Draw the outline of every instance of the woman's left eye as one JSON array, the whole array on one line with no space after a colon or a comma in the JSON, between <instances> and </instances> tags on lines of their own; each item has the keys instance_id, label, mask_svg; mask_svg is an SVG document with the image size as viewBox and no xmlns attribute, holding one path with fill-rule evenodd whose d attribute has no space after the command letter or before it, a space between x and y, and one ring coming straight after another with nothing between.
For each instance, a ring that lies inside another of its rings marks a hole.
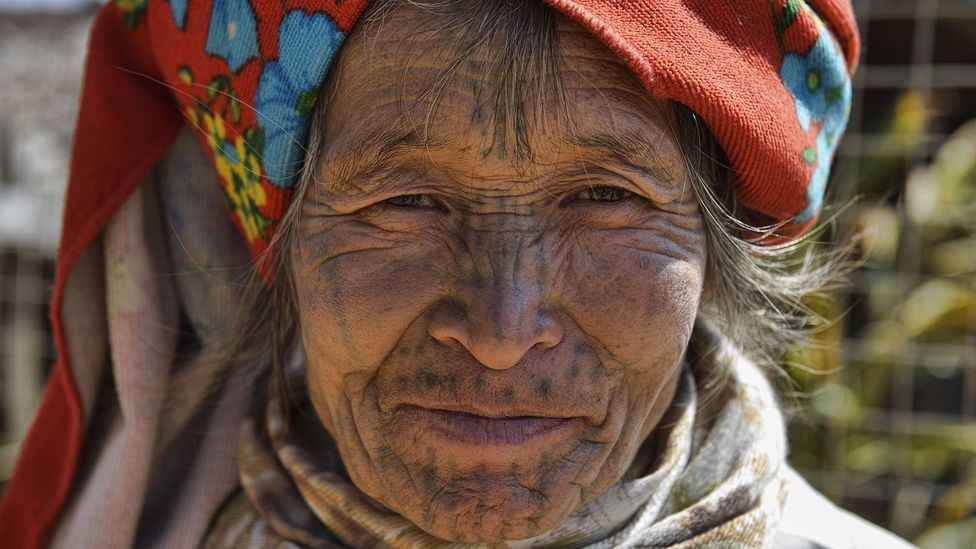
<instances>
[{"instance_id":1,"label":"woman's left eye","mask_svg":"<svg viewBox=\"0 0 976 549\"><path fill-rule=\"evenodd\" d=\"M626 199L633 195L631 192L617 187L607 186L593 186L578 192L572 196L571 201L578 201L607 202L617 202Z\"/></svg>"},{"instance_id":2,"label":"woman's left eye","mask_svg":"<svg viewBox=\"0 0 976 549\"><path fill-rule=\"evenodd\" d=\"M416 208L438 208L440 205L433 199L426 195L420 194L410 194L404 195L395 196L383 201L394 206Z\"/></svg>"}]
</instances>

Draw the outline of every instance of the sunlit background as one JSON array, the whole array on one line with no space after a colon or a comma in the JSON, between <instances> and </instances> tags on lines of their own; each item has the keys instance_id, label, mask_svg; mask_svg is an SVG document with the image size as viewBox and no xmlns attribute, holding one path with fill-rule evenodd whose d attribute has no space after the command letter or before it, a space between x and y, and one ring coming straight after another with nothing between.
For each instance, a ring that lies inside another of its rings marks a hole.
<instances>
[{"instance_id":1,"label":"sunlit background","mask_svg":"<svg viewBox=\"0 0 976 549\"><path fill-rule=\"evenodd\" d=\"M858 229L865 235L860 248L865 265L852 275L850 288L810 305L839 321L818 335L819 345L789 357L786 365L796 381L794 391L803 410L791 421L791 462L825 495L845 507L925 548L976 549L976 2L957 0L855 0L864 46L849 129L837 155L831 187L835 204L853 204L839 213L833 234L844 236ZM47 314L72 130L86 39L96 0L0 0L0 383L0 482L9 476L21 437L29 425L53 353Z\"/></svg>"}]
</instances>

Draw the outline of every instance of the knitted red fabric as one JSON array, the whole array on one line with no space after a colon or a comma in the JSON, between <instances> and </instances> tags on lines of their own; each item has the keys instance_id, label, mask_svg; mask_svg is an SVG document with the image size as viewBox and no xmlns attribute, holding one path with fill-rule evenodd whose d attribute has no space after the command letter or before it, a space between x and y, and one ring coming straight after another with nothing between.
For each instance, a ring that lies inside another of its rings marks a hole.
<instances>
[{"instance_id":1,"label":"knitted red fabric","mask_svg":"<svg viewBox=\"0 0 976 549\"><path fill-rule=\"evenodd\" d=\"M72 374L60 311L68 274L77 258L161 157L183 123L195 125L222 181L231 214L256 259L260 259L288 204L302 161L310 114L335 52L368 3L362 0L117 0L104 6L93 28L74 146L51 312L58 356L42 402L0 507L0 538L6 548L42 546L71 488L82 443L83 411ZM798 236L814 222L819 211L832 155L846 124L850 103L850 78L858 57L858 36L849 1L836 0L546 0L549 4L584 26L628 64L653 96L679 101L697 112L716 136L732 163L735 195L758 223L780 223L779 237ZM265 275L271 273L271 261L258 262Z\"/></svg>"},{"instance_id":2,"label":"knitted red fabric","mask_svg":"<svg viewBox=\"0 0 976 549\"><path fill-rule=\"evenodd\" d=\"M830 160L846 123L850 102L849 72L853 72L859 52L856 26L849 3L830 0L811 3L829 23L829 30L810 7L799 1L718 2L713 0L645 0L639 1L547 0L597 36L634 70L652 96L674 99L690 107L703 118L727 154L735 173L737 201L754 213L753 223L786 223L776 233L785 237L797 236L813 225L820 206Z\"/></svg>"}]
</instances>

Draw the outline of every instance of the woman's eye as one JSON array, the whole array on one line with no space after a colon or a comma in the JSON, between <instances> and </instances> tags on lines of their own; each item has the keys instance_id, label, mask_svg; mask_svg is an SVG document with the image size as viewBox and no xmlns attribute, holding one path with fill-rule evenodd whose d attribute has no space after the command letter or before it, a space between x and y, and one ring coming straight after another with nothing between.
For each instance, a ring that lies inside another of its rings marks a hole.
<instances>
[{"instance_id":1,"label":"woman's eye","mask_svg":"<svg viewBox=\"0 0 976 549\"><path fill-rule=\"evenodd\" d=\"M427 195L419 194L410 194L406 195L399 195L385 200L384 202L395 206L417 208L438 208L439 204Z\"/></svg>"},{"instance_id":2,"label":"woman's eye","mask_svg":"<svg viewBox=\"0 0 976 549\"><path fill-rule=\"evenodd\" d=\"M572 200L577 201L610 202L618 202L632 196L631 192L617 187L607 186L595 186L583 190L573 195Z\"/></svg>"}]
</instances>

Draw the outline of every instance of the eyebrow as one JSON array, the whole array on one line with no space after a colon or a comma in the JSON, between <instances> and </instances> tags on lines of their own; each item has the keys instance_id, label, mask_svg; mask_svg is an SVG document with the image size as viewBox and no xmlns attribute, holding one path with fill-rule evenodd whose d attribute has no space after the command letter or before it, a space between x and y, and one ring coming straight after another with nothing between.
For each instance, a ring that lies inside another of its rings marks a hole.
<instances>
[{"instance_id":1,"label":"eyebrow","mask_svg":"<svg viewBox=\"0 0 976 549\"><path fill-rule=\"evenodd\" d=\"M337 160L329 179L335 183L337 190L341 191L360 184L371 176L390 166L393 161L410 153L442 146L442 142L430 137L424 137L414 128L403 128L396 124L385 127L372 129L354 140L348 149Z\"/></svg>"},{"instance_id":2,"label":"eyebrow","mask_svg":"<svg viewBox=\"0 0 976 549\"><path fill-rule=\"evenodd\" d=\"M630 131L611 132L575 133L567 136L564 140L565 144L597 153L602 156L608 157L623 164L632 166L647 172L660 178L667 182L673 182L678 178L671 163L663 158L663 152L644 136Z\"/></svg>"},{"instance_id":3,"label":"eyebrow","mask_svg":"<svg viewBox=\"0 0 976 549\"><path fill-rule=\"evenodd\" d=\"M361 185L372 176L389 168L398 159L417 152L443 148L450 145L449 140L421 134L415 127L405 128L396 123L386 127L372 129L352 142L349 151L340 156L329 179L335 183L335 190L340 191ZM581 149L645 171L667 182L676 181L676 175L670 162L663 160L661 151L644 136L628 131L612 132L573 133L564 137L561 143Z\"/></svg>"}]
</instances>

